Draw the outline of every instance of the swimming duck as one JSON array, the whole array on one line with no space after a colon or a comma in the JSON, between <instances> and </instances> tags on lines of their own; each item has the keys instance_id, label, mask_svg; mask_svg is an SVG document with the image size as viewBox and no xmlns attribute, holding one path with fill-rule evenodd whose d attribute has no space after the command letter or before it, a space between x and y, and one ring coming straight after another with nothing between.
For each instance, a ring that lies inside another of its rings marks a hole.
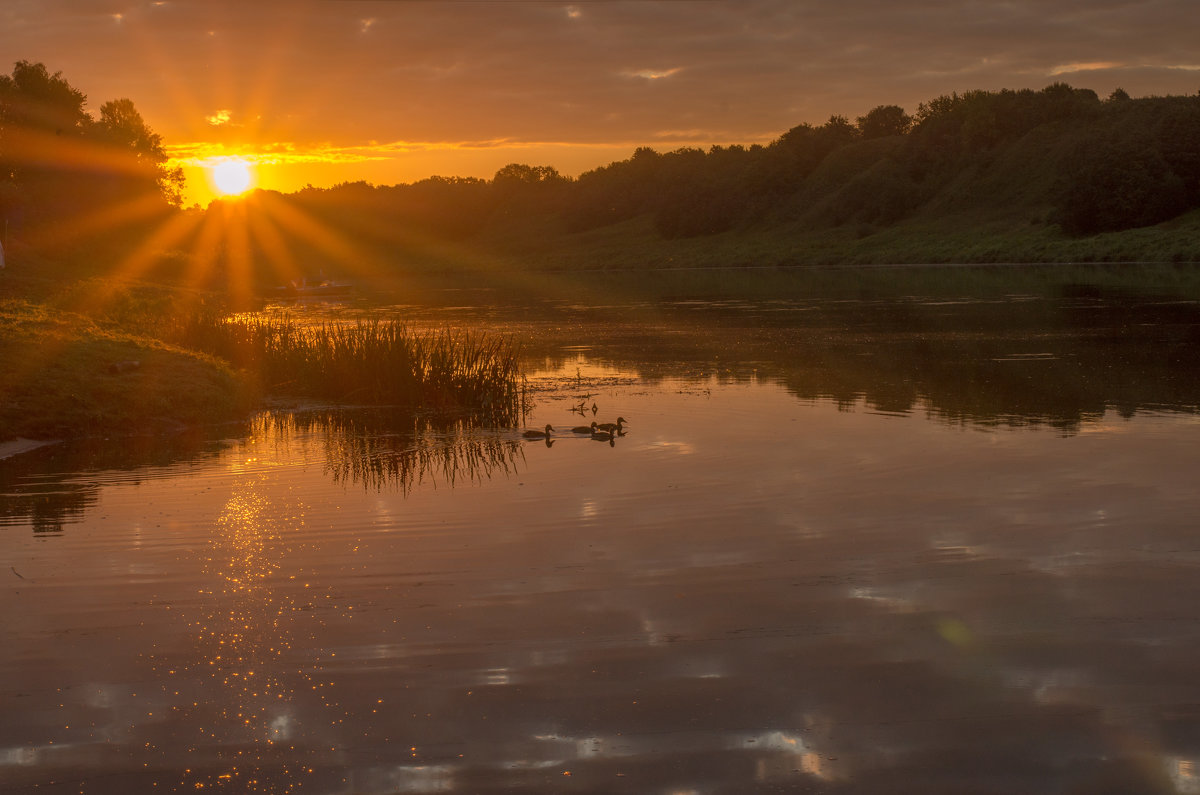
<instances>
[{"instance_id":1,"label":"swimming duck","mask_svg":"<svg viewBox=\"0 0 1200 795\"><path fill-rule=\"evenodd\" d=\"M523 434L524 438L535 439L542 439L550 437L551 433L553 429L551 425L547 424L544 430L526 430Z\"/></svg>"},{"instance_id":2,"label":"swimming duck","mask_svg":"<svg viewBox=\"0 0 1200 795\"><path fill-rule=\"evenodd\" d=\"M622 427L627 421L622 417L618 417L616 423L603 423L596 425L596 429L600 431L605 431L611 433L621 433L623 429Z\"/></svg>"},{"instance_id":3,"label":"swimming duck","mask_svg":"<svg viewBox=\"0 0 1200 795\"><path fill-rule=\"evenodd\" d=\"M593 421L590 426L578 426L571 429L572 432L578 434L590 434L595 432L597 428L597 423Z\"/></svg>"}]
</instances>

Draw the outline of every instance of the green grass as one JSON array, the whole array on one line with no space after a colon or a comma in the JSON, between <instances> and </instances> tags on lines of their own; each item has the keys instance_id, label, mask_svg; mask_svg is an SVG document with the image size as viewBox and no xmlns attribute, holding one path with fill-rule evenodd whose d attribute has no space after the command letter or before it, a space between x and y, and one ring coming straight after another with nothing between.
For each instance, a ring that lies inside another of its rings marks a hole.
<instances>
[{"instance_id":1,"label":"green grass","mask_svg":"<svg viewBox=\"0 0 1200 795\"><path fill-rule=\"evenodd\" d=\"M243 417L267 397L300 397L352 404L400 406L411 412L467 415L482 421L511 426L519 420L522 378L515 349L506 341L480 334L449 331L417 333L396 322L366 321L354 324L302 327L286 317L230 319L218 297L162 285L132 285L91 278L52 287L42 278L22 283L0 276L0 405L0 440L21 436L44 438L165 431ZM112 365L137 361L138 367L113 373ZM23 292L35 294L37 301L13 296Z\"/></svg>"},{"instance_id":2,"label":"green grass","mask_svg":"<svg viewBox=\"0 0 1200 795\"><path fill-rule=\"evenodd\" d=\"M255 395L245 379L218 358L140 335L104 328L83 315L52 310L43 305L17 300L0 301L0 367L6 375L0 383L0 439L23 436L36 438L169 431L185 426L226 421L243 414L253 405ZM119 373L109 371L112 364L136 360L138 368Z\"/></svg>"},{"instance_id":3,"label":"green grass","mask_svg":"<svg viewBox=\"0 0 1200 795\"><path fill-rule=\"evenodd\" d=\"M852 221L841 225L816 224L807 219L784 224L761 225L708 236L667 240L658 235L647 215L578 234L542 224L524 234L516 227L477 238L475 259L484 259L484 251L505 270L642 270L685 267L819 267L889 264L978 264L1011 263L1040 264L1121 263L1200 264L1200 209L1155 226L1078 238L1069 237L1048 220L1049 210L1041 204L1017 205L1002 211L964 199L953 206L935 206L886 227Z\"/></svg>"},{"instance_id":4,"label":"green grass","mask_svg":"<svg viewBox=\"0 0 1200 795\"><path fill-rule=\"evenodd\" d=\"M377 323L301 328L284 318L228 323L222 298L169 283L129 285L94 276L105 264L91 260L59 262L23 252L0 277L0 439L23 435L43 437L151 430L220 421L247 411L259 395L284 394L360 404L401 405L416 410L481 412L507 424L516 414L520 381L515 352L497 340L448 332L416 335L398 324ZM399 251L375 252L395 270L379 275L379 284L403 289L406 301L435 296L448 287L495 288L494 300L560 297L611 302L703 296L826 298L1043 294L1076 284L1191 299L1200 298L1200 211L1151 227L1083 238L1067 238L1041 213L961 199L956 208L944 207L878 229L864 224L771 226L677 240L662 239L647 216L575 234L543 219L525 228L517 223L426 260L407 258ZM139 370L118 375L107 372L110 363L139 360ZM991 267L992 263L1031 263L1035 267Z\"/></svg>"}]
</instances>

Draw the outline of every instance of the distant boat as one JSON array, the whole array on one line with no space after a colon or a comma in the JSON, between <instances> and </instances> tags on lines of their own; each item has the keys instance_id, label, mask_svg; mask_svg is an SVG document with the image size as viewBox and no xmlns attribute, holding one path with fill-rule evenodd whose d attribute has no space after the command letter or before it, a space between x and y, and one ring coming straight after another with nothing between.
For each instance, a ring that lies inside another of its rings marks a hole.
<instances>
[{"instance_id":1,"label":"distant boat","mask_svg":"<svg viewBox=\"0 0 1200 795\"><path fill-rule=\"evenodd\" d=\"M286 299L319 298L343 296L351 293L353 289L352 284L327 280L314 284L309 284L304 279L287 285L277 286L268 291L268 296Z\"/></svg>"}]
</instances>

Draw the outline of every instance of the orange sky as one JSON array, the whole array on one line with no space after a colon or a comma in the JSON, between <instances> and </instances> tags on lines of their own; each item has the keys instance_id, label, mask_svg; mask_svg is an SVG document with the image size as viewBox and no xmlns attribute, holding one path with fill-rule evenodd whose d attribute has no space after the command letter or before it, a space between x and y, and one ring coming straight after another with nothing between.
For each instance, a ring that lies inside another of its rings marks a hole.
<instances>
[{"instance_id":1,"label":"orange sky","mask_svg":"<svg viewBox=\"0 0 1200 795\"><path fill-rule=\"evenodd\" d=\"M212 195L204 166L222 155L239 155L257 163L259 186L286 191L362 179L377 184L411 182L431 175L488 177L508 162L552 165L569 176L630 155L641 144L665 151L685 145L767 142L800 122L820 123L836 112L853 118L880 104L899 104L910 110L938 94L975 89L1040 88L1058 79L1105 95L1120 85L1133 95L1194 93L1200 86L1200 58L1194 44L1195 0L919 0L912 2L793 0L224 0L5 0L0 9L0 52L15 60L39 61L87 94L92 112L107 100L128 96L188 173L187 202L207 202Z\"/></svg>"}]
</instances>

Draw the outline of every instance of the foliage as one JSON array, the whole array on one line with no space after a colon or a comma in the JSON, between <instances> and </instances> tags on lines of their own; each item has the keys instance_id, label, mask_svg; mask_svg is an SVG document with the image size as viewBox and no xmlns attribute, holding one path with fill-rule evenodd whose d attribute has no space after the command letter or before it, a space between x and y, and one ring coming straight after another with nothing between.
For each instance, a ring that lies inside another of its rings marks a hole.
<instances>
[{"instance_id":1,"label":"foliage","mask_svg":"<svg viewBox=\"0 0 1200 795\"><path fill-rule=\"evenodd\" d=\"M43 64L19 60L10 75L0 75L0 212L14 229L30 240L41 236L58 243L70 235L86 216L121 210L114 217L145 218L179 206L183 178L181 170L169 168L161 137L151 131L129 99L117 99L103 104L96 119L86 111L87 97L58 73L51 74Z\"/></svg>"},{"instance_id":2,"label":"foliage","mask_svg":"<svg viewBox=\"0 0 1200 795\"><path fill-rule=\"evenodd\" d=\"M898 105L878 105L854 121L834 115L821 125L799 124L766 145L689 147L663 152L640 146L628 157L568 179L551 166L511 163L488 180L436 177L407 185L381 187L356 182L286 195L263 192L245 204L247 214L287 215L285 205L301 210L312 226L333 231L355 244L355 258L384 270L419 260L445 267L478 266L500 255L532 266L561 239L561 247L548 258L579 259L566 250L604 241L597 251L646 262L669 262L685 256L707 257L711 244L692 246L683 241L729 236L758 242L735 254L738 262L758 261L763 251L776 260L855 261L915 257L921 249L933 260L987 260L1003 250L1039 261L1052 256L1076 257L1061 239L1162 223L1200 205L1200 97L1131 98L1118 90L1103 102L1093 91L1056 83L1039 90L972 91L939 96L919 105L912 117ZM885 233L907 223L928 227L959 213L1005 226L1011 244L997 242L993 233L964 243L957 234L897 249L890 257L871 248L899 238ZM287 257L298 262L309 248L297 232L282 232ZM822 241L803 254L789 242L807 234ZM1189 237L1169 253L1172 259L1187 259L1194 248ZM1126 255L1125 250L1080 248L1102 260ZM270 251L254 249L246 259L252 263L271 260ZM625 235L626 225L638 229L636 240ZM824 229L847 229L825 237Z\"/></svg>"},{"instance_id":3,"label":"foliage","mask_svg":"<svg viewBox=\"0 0 1200 795\"><path fill-rule=\"evenodd\" d=\"M1187 193L1182 179L1172 171L1169 164L1147 136L1134 135L1130 136L1107 135L1087 142L1068 162L1066 183L1060 207L1060 223L1069 234L1084 235L1150 225L1175 216L1186 208Z\"/></svg>"},{"instance_id":4,"label":"foliage","mask_svg":"<svg viewBox=\"0 0 1200 795\"><path fill-rule=\"evenodd\" d=\"M885 137L903 135L907 133L911 127L913 120L900 106L892 105L881 105L871 110L864 117L858 117L856 124L860 137L866 140Z\"/></svg>"}]
</instances>

